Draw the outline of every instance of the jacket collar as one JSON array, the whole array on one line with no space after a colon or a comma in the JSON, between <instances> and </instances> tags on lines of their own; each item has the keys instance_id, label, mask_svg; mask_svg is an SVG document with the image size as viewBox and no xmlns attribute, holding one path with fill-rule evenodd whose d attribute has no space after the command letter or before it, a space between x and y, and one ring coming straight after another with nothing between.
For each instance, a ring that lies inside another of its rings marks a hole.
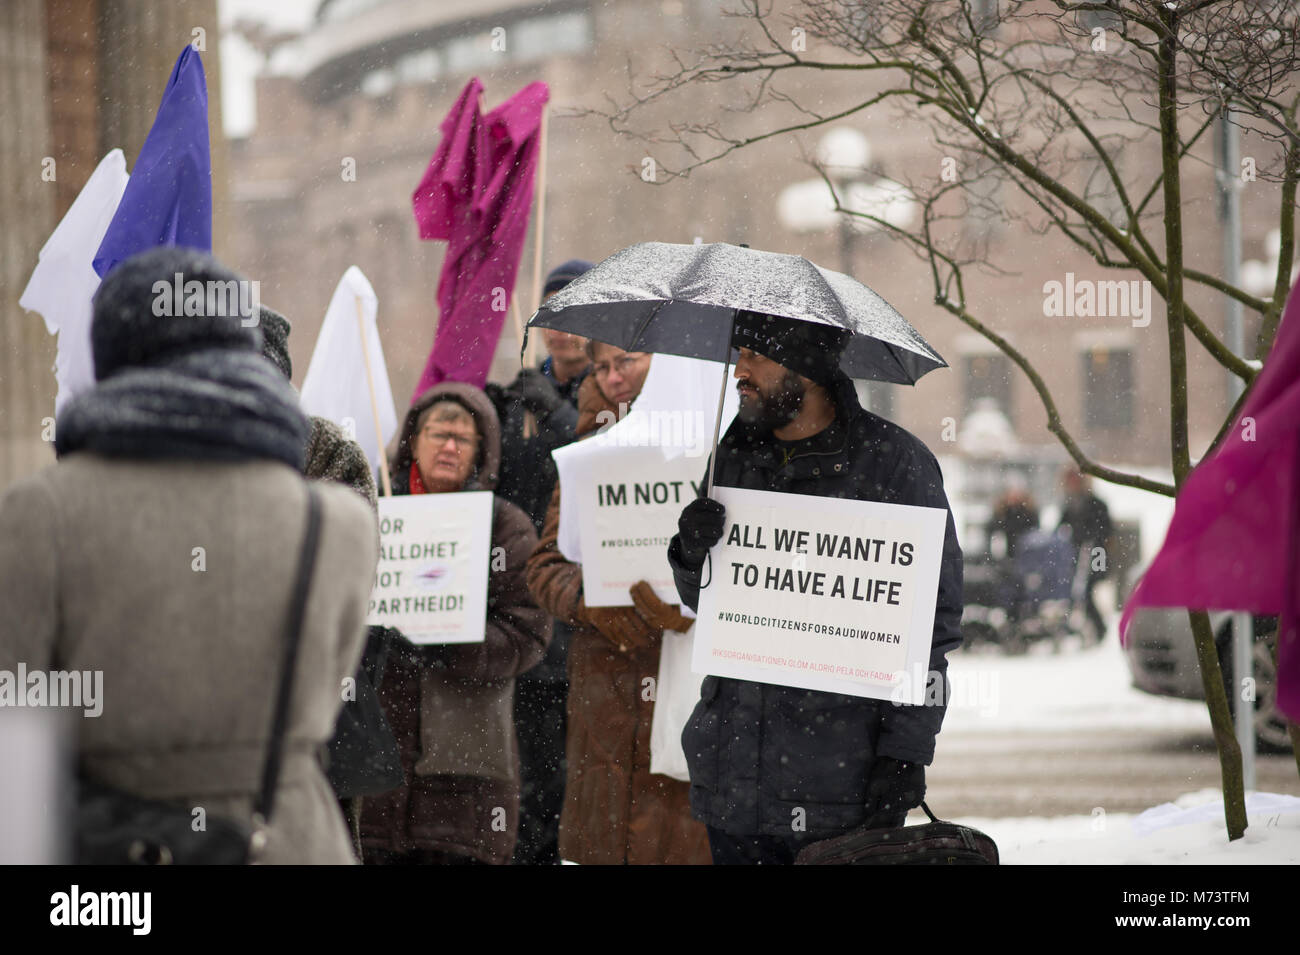
<instances>
[{"instance_id":1,"label":"jacket collar","mask_svg":"<svg viewBox=\"0 0 1300 955\"><path fill-rule=\"evenodd\" d=\"M719 444L719 456L743 458L744 466L770 472L772 477L781 481L838 476L848 473L851 455L849 443L852 422L864 412L858 399L852 380L840 372L830 384L829 390L836 409L834 421L820 432L792 445L780 443L771 431L763 431L746 425L736 418Z\"/></svg>"},{"instance_id":2,"label":"jacket collar","mask_svg":"<svg viewBox=\"0 0 1300 955\"><path fill-rule=\"evenodd\" d=\"M560 396L571 403L576 403L580 387L590 373L591 368L590 364L579 373L568 381L562 383L555 377L552 357L548 356L542 365L540 370L551 380Z\"/></svg>"}]
</instances>

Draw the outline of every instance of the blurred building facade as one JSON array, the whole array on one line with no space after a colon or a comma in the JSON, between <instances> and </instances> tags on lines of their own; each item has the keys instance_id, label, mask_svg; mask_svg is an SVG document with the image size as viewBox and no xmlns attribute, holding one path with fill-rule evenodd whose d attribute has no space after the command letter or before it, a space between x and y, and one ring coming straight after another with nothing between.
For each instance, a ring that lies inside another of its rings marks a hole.
<instances>
[{"instance_id":1,"label":"blurred building facade","mask_svg":"<svg viewBox=\"0 0 1300 955\"><path fill-rule=\"evenodd\" d=\"M321 0L310 29L274 54L293 66L257 79L257 124L250 136L227 143L221 135L216 0L151 3L139 0L10 0L0 14L0 93L14 118L0 138L6 249L0 337L0 484L51 459L41 423L53 408L53 345L37 316L23 313L16 303L44 240L105 151L120 144L132 166L177 51L203 25L213 128L216 255L261 283L263 299L294 322L290 346L300 384L333 288L349 264L361 266L379 294L381 331L396 401L408 401L432 342L443 244L418 240L409 198L439 140L438 125L471 75L483 79L489 109L534 79L551 85L543 270L572 256L598 260L637 241L725 241L798 254L866 281L904 314L952 366L926 376L917 387L873 389L875 406L923 438L939 455L960 453L958 438L973 411L997 406L1020 445L1063 458L1030 382L995 347L934 304L928 267L908 250L878 233L845 238L845 230L794 231L777 212L782 191L814 174L805 161L823 132L766 140L672 182L647 173L648 145L613 133L606 121L574 112L627 101L634 83L669 65L662 48L688 51L734 35L736 21L722 16L728 0ZM969 271L967 293L977 317L1022 349L1051 386L1064 423L1087 451L1108 464L1168 467L1168 344L1158 298L1149 327L1136 327L1127 319L1044 316L1044 283L1076 277L1100 281L1137 276L1100 269L1060 237L972 216L968 229L987 238L991 255L1017 269L1008 276ZM849 123L871 141L870 176L900 179L943 162L924 125L865 110ZM1208 143L1184 169L1188 265L1217 274L1220 245L1212 152ZM1189 336L1193 454L1203 451L1229 406L1225 374ZM641 124L699 121L745 104L729 84L713 84L645 111ZM783 79L787 91L829 113L836 103L859 102L873 87L859 74L806 72ZM1243 191L1244 258L1261 258L1276 191ZM506 380L519 368L519 342L508 320L491 377ZM1218 332L1224 309L1218 295L1189 283L1189 299ZM518 295L525 318L534 306L531 239L522 259ZM57 160L57 181L41 181L42 158ZM1158 157L1127 156L1124 161L1156 170Z\"/></svg>"},{"instance_id":2,"label":"blurred building facade","mask_svg":"<svg viewBox=\"0 0 1300 955\"><path fill-rule=\"evenodd\" d=\"M812 174L803 157L817 141L775 140L742 150L670 184L643 180L647 150L596 118L572 116L574 109L608 107L610 97L628 99L630 60L641 78L650 71L654 46L696 49L735 30L720 0L559 0L544 4L489 0L323 0L312 27L291 46L297 74L259 79L256 131L233 146L234 263L262 279L264 298L294 320L293 355L301 379L332 289L348 264L361 265L379 294L381 328L397 401L408 400L432 342L442 244L419 242L410 209L411 192L438 142L438 124L471 75L483 79L489 109L531 80L545 79L552 91L544 252L547 266L575 256L597 260L636 241L726 241L803 255L829 268L848 268L907 315L952 366L925 377L915 389L893 387L883 409L941 453L957 453L956 437L972 410L997 405L1023 445L1057 448L1039 399L1018 369L986 340L934 305L927 266L887 236L863 235L846 244L839 229L798 233L783 225L776 209L782 189ZM1158 467L1168 463L1168 362L1160 299L1146 328L1122 318L1046 317L1043 288L1048 280L1133 278L1095 268L1063 240L983 220L969 226L987 231L993 254L1019 267L1015 276L968 275L968 293L980 319L1019 346L1050 383L1066 425L1088 451L1106 461ZM887 177L942 161L920 124L895 124L882 114L853 121L872 143L872 173ZM1188 260L1217 272L1219 248L1212 164L1186 170ZM1202 451L1229 408L1224 373L1189 339L1194 452ZM813 72L786 80L788 90L820 103L869 93L862 79ZM649 110L643 120L699 120L740 103L728 89L707 100L701 87L687 116ZM519 343L508 322L493 368L493 379L506 379L519 368ZM1222 303L1189 285L1191 301L1218 330ZM527 248L518 288L525 315L531 312L532 250ZM1267 208L1253 206L1246 195L1246 237L1262 235Z\"/></svg>"}]
</instances>

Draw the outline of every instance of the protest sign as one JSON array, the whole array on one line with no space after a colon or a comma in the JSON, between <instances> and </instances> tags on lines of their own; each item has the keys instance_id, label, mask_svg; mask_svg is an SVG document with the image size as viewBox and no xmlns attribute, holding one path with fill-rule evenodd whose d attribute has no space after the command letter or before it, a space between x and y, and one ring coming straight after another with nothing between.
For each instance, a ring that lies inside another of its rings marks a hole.
<instances>
[{"instance_id":1,"label":"protest sign","mask_svg":"<svg viewBox=\"0 0 1300 955\"><path fill-rule=\"evenodd\" d=\"M597 415L598 430L587 439L553 451L561 490L557 548L565 558L584 567L584 600L591 607L631 606L630 586L645 579L661 599L673 605L680 601L665 554L683 507L697 496L706 467L723 368L719 363L658 353L653 359L636 404ZM734 416L738 400L730 388L723 412L724 423Z\"/></svg>"},{"instance_id":2,"label":"protest sign","mask_svg":"<svg viewBox=\"0 0 1300 955\"><path fill-rule=\"evenodd\" d=\"M701 591L692 665L695 672L908 703L923 703L924 686L907 679L918 665L923 673L928 665L947 513L944 509L716 487L713 496L727 508L723 539L711 551L712 577Z\"/></svg>"},{"instance_id":3,"label":"protest sign","mask_svg":"<svg viewBox=\"0 0 1300 955\"><path fill-rule=\"evenodd\" d=\"M415 644L480 642L484 641L493 508L493 493L482 491L379 498L378 504L381 540L377 579L369 601L367 624L396 627Z\"/></svg>"},{"instance_id":4,"label":"protest sign","mask_svg":"<svg viewBox=\"0 0 1300 955\"><path fill-rule=\"evenodd\" d=\"M575 495L582 551L588 558L582 562L584 598L589 607L631 606L630 587L645 579L660 598L675 605L679 600L666 554L682 509L698 495L702 471L699 460L683 456L667 462L659 448L623 448L617 457L580 460L573 469L572 484L561 493Z\"/></svg>"}]
</instances>

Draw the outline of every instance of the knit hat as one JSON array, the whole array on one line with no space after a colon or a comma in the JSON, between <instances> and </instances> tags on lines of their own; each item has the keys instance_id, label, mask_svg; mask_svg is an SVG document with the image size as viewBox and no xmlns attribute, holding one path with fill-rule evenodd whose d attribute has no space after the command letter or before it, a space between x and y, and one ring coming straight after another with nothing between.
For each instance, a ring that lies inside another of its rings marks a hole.
<instances>
[{"instance_id":1,"label":"knit hat","mask_svg":"<svg viewBox=\"0 0 1300 955\"><path fill-rule=\"evenodd\" d=\"M579 259L574 259L566 262L552 270L548 273L542 292L543 297L551 293L562 289L575 279L590 270L594 265L590 262Z\"/></svg>"},{"instance_id":2,"label":"knit hat","mask_svg":"<svg viewBox=\"0 0 1300 955\"><path fill-rule=\"evenodd\" d=\"M260 305L259 323L263 336L262 352L284 375L286 379L292 379L292 365L288 347L288 337L292 327L283 315L264 305Z\"/></svg>"},{"instance_id":3,"label":"knit hat","mask_svg":"<svg viewBox=\"0 0 1300 955\"><path fill-rule=\"evenodd\" d=\"M91 342L96 380L103 380L123 368L155 364L176 356L203 349L261 350L261 339L245 281L204 252L180 247L158 247L136 254L113 268L94 294Z\"/></svg>"},{"instance_id":4,"label":"knit hat","mask_svg":"<svg viewBox=\"0 0 1300 955\"><path fill-rule=\"evenodd\" d=\"M747 348L820 385L828 385L838 372L841 355L852 333L842 328L750 311L739 311L735 320L732 342L732 348Z\"/></svg>"}]
</instances>

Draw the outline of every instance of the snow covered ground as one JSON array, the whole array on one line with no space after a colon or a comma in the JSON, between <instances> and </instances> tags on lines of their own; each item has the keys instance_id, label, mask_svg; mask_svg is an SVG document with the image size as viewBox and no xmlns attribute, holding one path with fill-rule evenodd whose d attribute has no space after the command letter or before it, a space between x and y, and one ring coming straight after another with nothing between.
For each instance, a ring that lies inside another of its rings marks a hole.
<instances>
[{"instance_id":1,"label":"snow covered ground","mask_svg":"<svg viewBox=\"0 0 1300 955\"><path fill-rule=\"evenodd\" d=\"M1209 789L1183 795L1174 803L1152 808L1141 814L1105 814L1097 816L1040 817L991 819L959 818L952 820L984 831L996 841L1003 864L1250 864L1300 864L1300 797L1261 793L1247 795L1249 827L1242 839L1229 843L1223 820L1222 793ZM927 821L919 811L909 816L908 825Z\"/></svg>"},{"instance_id":2,"label":"snow covered ground","mask_svg":"<svg viewBox=\"0 0 1300 955\"><path fill-rule=\"evenodd\" d=\"M1100 646L1084 649L1068 644L1058 656L1043 645L1020 657L1007 657L995 652L959 653L949 656L953 695L941 737L940 750L987 732L1047 733L1074 730L1185 730L1209 734L1209 718L1202 703L1151 696L1132 688L1114 627ZM1141 813L1109 813L1099 808L1091 815L1007 818L953 817L988 834L997 842L1004 864L1300 864L1300 797L1267 793L1248 793L1249 827L1244 838L1229 844L1223 821L1222 796L1216 789L1202 789ZM928 821L918 809L909 816L909 826Z\"/></svg>"},{"instance_id":3,"label":"snow covered ground","mask_svg":"<svg viewBox=\"0 0 1300 955\"><path fill-rule=\"evenodd\" d=\"M1153 696L1133 688L1113 624L1103 643L1083 650L1076 641L1066 640L1059 655L1047 644L1032 646L1024 656L1008 656L991 649L949 655L949 675L952 686L952 699L942 732L943 736L999 730L1138 729L1147 728L1209 730L1209 718L1203 703Z\"/></svg>"}]
</instances>

